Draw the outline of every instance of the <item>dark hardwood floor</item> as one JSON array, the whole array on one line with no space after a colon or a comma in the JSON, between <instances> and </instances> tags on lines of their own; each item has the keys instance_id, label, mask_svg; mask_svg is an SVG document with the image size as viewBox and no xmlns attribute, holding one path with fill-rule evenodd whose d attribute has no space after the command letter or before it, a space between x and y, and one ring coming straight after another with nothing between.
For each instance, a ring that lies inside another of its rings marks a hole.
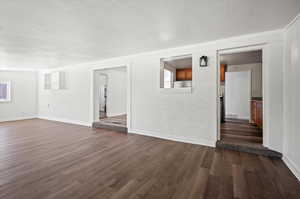
<instances>
[{"instance_id":1,"label":"dark hardwood floor","mask_svg":"<svg viewBox=\"0 0 300 199\"><path fill-rule=\"evenodd\" d=\"M238 144L250 146L257 148L263 147L262 146L262 129L259 128L245 120L230 119L226 119L224 123L221 123L221 140L224 142Z\"/></svg>"},{"instance_id":2,"label":"dark hardwood floor","mask_svg":"<svg viewBox=\"0 0 300 199\"><path fill-rule=\"evenodd\" d=\"M11 199L52 199L56 198L67 199L198 199L202 198L221 199L233 198L238 199L296 199L300 198L300 184L281 160L264 157L250 154L170 141L137 135L119 133L112 131L88 128L81 126L36 119L13 122L0 123L0 198Z\"/></svg>"}]
</instances>

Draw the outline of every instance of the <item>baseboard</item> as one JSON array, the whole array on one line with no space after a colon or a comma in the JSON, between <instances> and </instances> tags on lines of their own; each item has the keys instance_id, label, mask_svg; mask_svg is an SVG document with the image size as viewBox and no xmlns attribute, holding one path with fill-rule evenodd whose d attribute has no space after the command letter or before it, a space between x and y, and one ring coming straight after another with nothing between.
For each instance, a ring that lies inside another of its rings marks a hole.
<instances>
[{"instance_id":1,"label":"baseboard","mask_svg":"<svg viewBox=\"0 0 300 199\"><path fill-rule=\"evenodd\" d=\"M39 119L43 119L52 121L56 121L60 122L73 124L85 126L91 127L92 125L91 123L87 122L73 120L62 118L49 117L45 116L38 116Z\"/></svg>"},{"instance_id":2,"label":"baseboard","mask_svg":"<svg viewBox=\"0 0 300 199\"><path fill-rule=\"evenodd\" d=\"M296 164L286 155L284 155L282 159L283 159L284 162L287 166L289 168L299 181L300 181L300 170Z\"/></svg>"},{"instance_id":3,"label":"baseboard","mask_svg":"<svg viewBox=\"0 0 300 199\"><path fill-rule=\"evenodd\" d=\"M186 143L194 144L198 145L202 145L211 147L215 147L216 145L216 141L207 140L203 139L190 139L182 137L179 137L171 135L158 135L158 133L142 130L132 129L128 129L128 133L136 134L141 135L153 137L162 139L169 140Z\"/></svg>"},{"instance_id":4,"label":"baseboard","mask_svg":"<svg viewBox=\"0 0 300 199\"><path fill-rule=\"evenodd\" d=\"M21 120L34 119L38 117L36 116L26 116L24 117L16 117L10 118L0 119L0 122L4 122L15 121Z\"/></svg>"}]
</instances>

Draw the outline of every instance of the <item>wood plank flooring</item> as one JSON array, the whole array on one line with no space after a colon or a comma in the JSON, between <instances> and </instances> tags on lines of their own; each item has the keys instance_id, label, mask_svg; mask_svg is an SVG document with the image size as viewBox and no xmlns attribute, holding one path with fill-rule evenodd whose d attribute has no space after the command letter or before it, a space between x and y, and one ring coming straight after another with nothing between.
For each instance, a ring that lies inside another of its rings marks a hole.
<instances>
[{"instance_id":1,"label":"wood plank flooring","mask_svg":"<svg viewBox=\"0 0 300 199\"><path fill-rule=\"evenodd\" d=\"M81 126L35 119L13 122L0 123L0 198L11 199L202 199L225 199L229 198L242 199L296 199L300 198L300 184L281 160L270 159L266 157L207 147L164 140L137 135L119 133L112 131L96 129Z\"/></svg>"},{"instance_id":2,"label":"wood plank flooring","mask_svg":"<svg viewBox=\"0 0 300 199\"><path fill-rule=\"evenodd\" d=\"M221 123L221 139L223 142L251 146L257 148L262 148L262 129L259 128L251 124L247 121L243 120L230 119L226 119L224 123Z\"/></svg>"}]
</instances>

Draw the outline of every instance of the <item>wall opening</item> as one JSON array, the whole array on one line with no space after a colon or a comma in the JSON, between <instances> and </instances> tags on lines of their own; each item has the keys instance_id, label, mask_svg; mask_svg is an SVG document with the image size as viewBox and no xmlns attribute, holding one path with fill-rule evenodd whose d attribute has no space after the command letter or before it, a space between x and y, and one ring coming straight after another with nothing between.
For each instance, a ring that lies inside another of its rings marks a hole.
<instances>
[{"instance_id":1,"label":"wall opening","mask_svg":"<svg viewBox=\"0 0 300 199\"><path fill-rule=\"evenodd\" d=\"M218 53L219 61L219 80L218 84L219 104L219 138L219 142L231 145L245 146L255 148L261 148L263 145L263 50L251 50L249 51L236 52L228 51L230 52L223 51Z\"/></svg>"},{"instance_id":2,"label":"wall opening","mask_svg":"<svg viewBox=\"0 0 300 199\"><path fill-rule=\"evenodd\" d=\"M127 132L127 67L126 66L122 67L118 67L103 69L95 70L94 73L94 123L94 127L110 127L110 129L113 129Z\"/></svg>"}]
</instances>

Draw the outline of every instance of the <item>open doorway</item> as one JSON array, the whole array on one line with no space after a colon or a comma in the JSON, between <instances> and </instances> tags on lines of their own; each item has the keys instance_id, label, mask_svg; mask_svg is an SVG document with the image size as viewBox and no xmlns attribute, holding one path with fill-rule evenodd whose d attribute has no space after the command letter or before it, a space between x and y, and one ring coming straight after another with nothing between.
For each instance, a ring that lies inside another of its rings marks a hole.
<instances>
[{"instance_id":1,"label":"open doorway","mask_svg":"<svg viewBox=\"0 0 300 199\"><path fill-rule=\"evenodd\" d=\"M95 121L93 126L97 128L102 128L120 131L127 132L127 71L126 66L122 67L118 67L105 69L95 70L94 73L94 115Z\"/></svg>"},{"instance_id":2,"label":"open doorway","mask_svg":"<svg viewBox=\"0 0 300 199\"><path fill-rule=\"evenodd\" d=\"M243 146L253 148L263 148L263 73L263 50L251 50L253 51L233 52L227 52L225 51L219 52L219 69L220 73L219 92L220 102L219 106L220 116L220 133L219 137L221 143L236 146Z\"/></svg>"}]
</instances>

